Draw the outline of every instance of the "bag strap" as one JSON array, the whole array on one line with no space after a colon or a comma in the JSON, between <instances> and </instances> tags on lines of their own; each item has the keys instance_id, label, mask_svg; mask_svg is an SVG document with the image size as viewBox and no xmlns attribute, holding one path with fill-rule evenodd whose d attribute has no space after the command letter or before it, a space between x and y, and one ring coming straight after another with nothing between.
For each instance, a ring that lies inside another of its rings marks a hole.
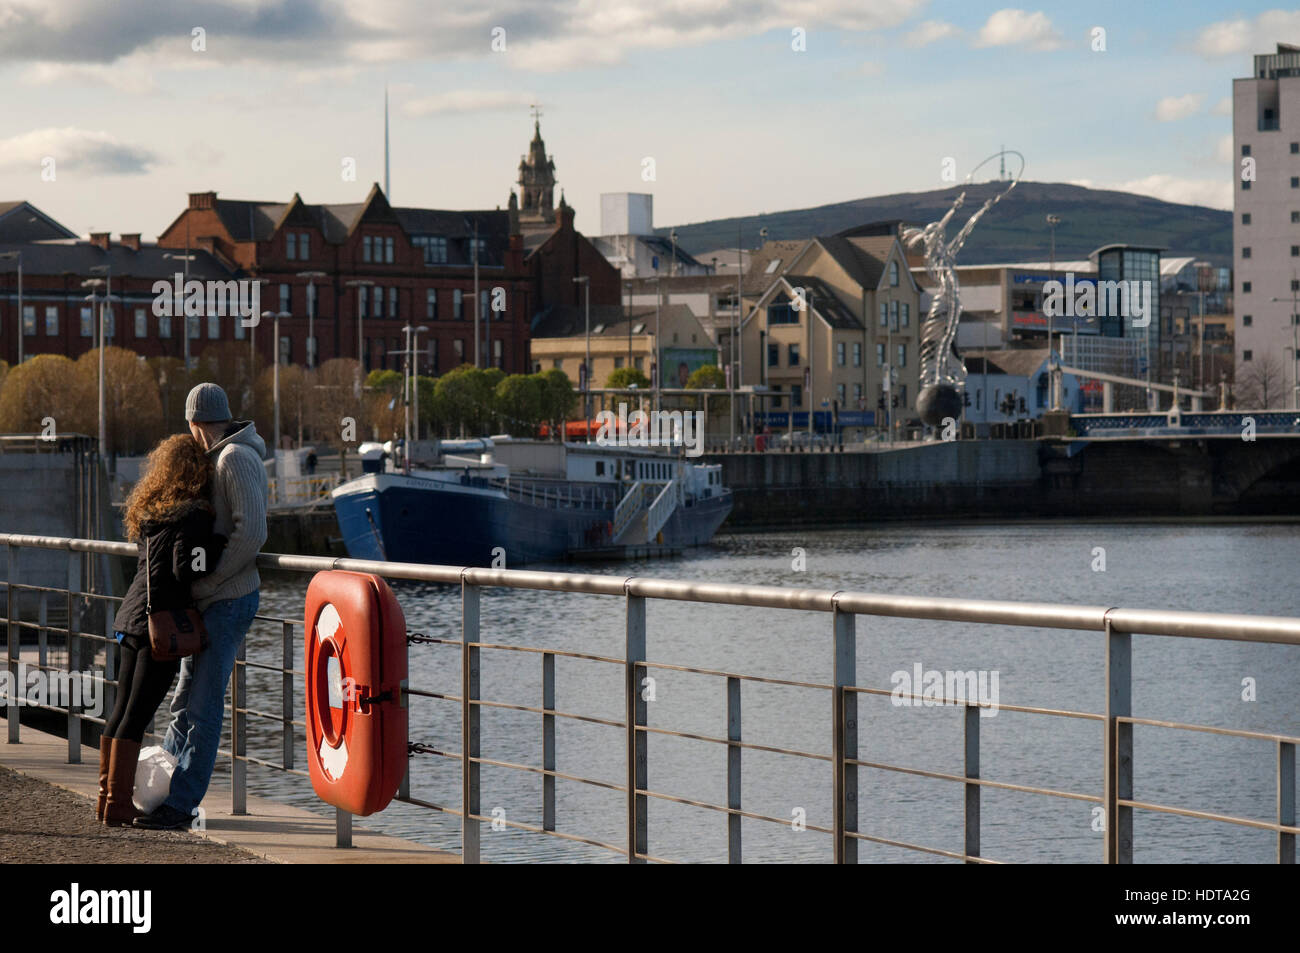
<instances>
[{"instance_id":1,"label":"bag strap","mask_svg":"<svg viewBox=\"0 0 1300 953\"><path fill-rule=\"evenodd\" d=\"M150 545L150 537L146 534L146 585L147 599L146 608L147 614L152 615L150 578L151 572Z\"/></svg>"}]
</instances>

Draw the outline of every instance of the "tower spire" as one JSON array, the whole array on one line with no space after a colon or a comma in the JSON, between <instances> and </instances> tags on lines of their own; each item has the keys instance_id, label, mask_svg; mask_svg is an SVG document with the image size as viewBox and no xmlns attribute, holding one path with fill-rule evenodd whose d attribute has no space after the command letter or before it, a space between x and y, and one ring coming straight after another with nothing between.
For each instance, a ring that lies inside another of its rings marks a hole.
<instances>
[{"instance_id":1,"label":"tower spire","mask_svg":"<svg viewBox=\"0 0 1300 953\"><path fill-rule=\"evenodd\" d=\"M389 102L388 87L385 83L384 96L384 191L386 197L391 203L389 150Z\"/></svg>"}]
</instances>

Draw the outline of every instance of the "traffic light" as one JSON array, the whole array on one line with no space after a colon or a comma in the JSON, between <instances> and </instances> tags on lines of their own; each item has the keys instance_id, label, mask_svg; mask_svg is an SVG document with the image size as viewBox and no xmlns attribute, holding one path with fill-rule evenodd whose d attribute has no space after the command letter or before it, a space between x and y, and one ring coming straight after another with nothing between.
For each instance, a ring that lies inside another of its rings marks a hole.
<instances>
[{"instance_id":1,"label":"traffic light","mask_svg":"<svg viewBox=\"0 0 1300 953\"><path fill-rule=\"evenodd\" d=\"M878 410L884 411L886 408L884 395L882 394L878 396L878 400L877 404Z\"/></svg>"}]
</instances>

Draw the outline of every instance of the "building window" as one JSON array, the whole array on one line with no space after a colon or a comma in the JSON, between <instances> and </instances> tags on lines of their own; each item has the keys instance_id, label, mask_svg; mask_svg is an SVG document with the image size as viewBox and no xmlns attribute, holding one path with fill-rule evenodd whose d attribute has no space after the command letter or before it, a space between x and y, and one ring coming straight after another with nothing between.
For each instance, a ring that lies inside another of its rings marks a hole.
<instances>
[{"instance_id":1,"label":"building window","mask_svg":"<svg viewBox=\"0 0 1300 953\"><path fill-rule=\"evenodd\" d=\"M362 285L358 287L358 317L365 318L369 317L368 310L368 286Z\"/></svg>"},{"instance_id":2,"label":"building window","mask_svg":"<svg viewBox=\"0 0 1300 953\"><path fill-rule=\"evenodd\" d=\"M488 316L488 297L489 293L487 289L480 289L479 298L478 310L477 317L482 318Z\"/></svg>"},{"instance_id":3,"label":"building window","mask_svg":"<svg viewBox=\"0 0 1300 953\"><path fill-rule=\"evenodd\" d=\"M1290 290L1295 291L1300 291L1300 280L1292 279L1290 283Z\"/></svg>"},{"instance_id":4,"label":"building window","mask_svg":"<svg viewBox=\"0 0 1300 953\"><path fill-rule=\"evenodd\" d=\"M1245 314L1242 319L1243 326L1251 326L1253 322L1253 316L1249 314Z\"/></svg>"},{"instance_id":5,"label":"building window","mask_svg":"<svg viewBox=\"0 0 1300 953\"><path fill-rule=\"evenodd\" d=\"M296 260L297 256L297 233L292 232L288 232L285 237L286 245L286 258L289 260Z\"/></svg>"},{"instance_id":6,"label":"building window","mask_svg":"<svg viewBox=\"0 0 1300 953\"><path fill-rule=\"evenodd\" d=\"M208 336L209 340L218 340L220 337L220 325L219 316L215 315L208 315Z\"/></svg>"},{"instance_id":7,"label":"building window","mask_svg":"<svg viewBox=\"0 0 1300 953\"><path fill-rule=\"evenodd\" d=\"M373 293L373 309L375 318L379 319L384 317L384 289L381 287L375 287Z\"/></svg>"},{"instance_id":8,"label":"building window","mask_svg":"<svg viewBox=\"0 0 1300 953\"><path fill-rule=\"evenodd\" d=\"M836 343L836 350L837 364L840 366L845 366L846 360L847 347L846 342L841 341Z\"/></svg>"},{"instance_id":9,"label":"building window","mask_svg":"<svg viewBox=\"0 0 1300 953\"><path fill-rule=\"evenodd\" d=\"M371 262L373 254L372 247L372 237L368 235L363 237L363 253L362 258L363 262Z\"/></svg>"},{"instance_id":10,"label":"building window","mask_svg":"<svg viewBox=\"0 0 1300 953\"><path fill-rule=\"evenodd\" d=\"M884 366L885 362L885 343L876 343L876 367Z\"/></svg>"},{"instance_id":11,"label":"building window","mask_svg":"<svg viewBox=\"0 0 1300 953\"><path fill-rule=\"evenodd\" d=\"M453 341L454 354L458 366L464 362L465 348L465 343L463 339L458 338Z\"/></svg>"},{"instance_id":12,"label":"building window","mask_svg":"<svg viewBox=\"0 0 1300 953\"><path fill-rule=\"evenodd\" d=\"M412 240L414 245L423 250L423 259L425 264L444 264L447 260L447 241L446 237L428 236L415 236Z\"/></svg>"},{"instance_id":13,"label":"building window","mask_svg":"<svg viewBox=\"0 0 1300 953\"><path fill-rule=\"evenodd\" d=\"M34 336L36 333L36 307L33 305L25 305L23 309L23 316L22 323L24 336Z\"/></svg>"},{"instance_id":14,"label":"building window","mask_svg":"<svg viewBox=\"0 0 1300 953\"><path fill-rule=\"evenodd\" d=\"M1250 293L1252 289L1252 282L1248 281L1243 281L1242 286L1242 293Z\"/></svg>"},{"instance_id":15,"label":"building window","mask_svg":"<svg viewBox=\"0 0 1300 953\"><path fill-rule=\"evenodd\" d=\"M464 295L462 289L455 289L453 293L453 318L457 320L464 320Z\"/></svg>"},{"instance_id":16,"label":"building window","mask_svg":"<svg viewBox=\"0 0 1300 953\"><path fill-rule=\"evenodd\" d=\"M1251 190L1251 180L1242 180L1242 190Z\"/></svg>"},{"instance_id":17,"label":"building window","mask_svg":"<svg viewBox=\"0 0 1300 953\"><path fill-rule=\"evenodd\" d=\"M623 366L624 358L620 356L616 356L614 359L614 369L621 369Z\"/></svg>"},{"instance_id":18,"label":"building window","mask_svg":"<svg viewBox=\"0 0 1300 953\"><path fill-rule=\"evenodd\" d=\"M1243 144L1241 147L1241 154L1243 157L1247 157L1251 155L1251 146L1248 144Z\"/></svg>"},{"instance_id":19,"label":"building window","mask_svg":"<svg viewBox=\"0 0 1300 953\"><path fill-rule=\"evenodd\" d=\"M136 339L143 339L148 336L147 313L145 309L141 308L136 308L134 314L134 333ZM47 324L48 322L48 312L47 314Z\"/></svg>"},{"instance_id":20,"label":"building window","mask_svg":"<svg viewBox=\"0 0 1300 953\"><path fill-rule=\"evenodd\" d=\"M838 405L842 407L846 404L846 384L841 383L836 386L837 396Z\"/></svg>"},{"instance_id":21,"label":"building window","mask_svg":"<svg viewBox=\"0 0 1300 953\"><path fill-rule=\"evenodd\" d=\"M93 314L91 306L83 306L80 311L80 332L82 337L88 338L93 337Z\"/></svg>"},{"instance_id":22,"label":"building window","mask_svg":"<svg viewBox=\"0 0 1300 953\"><path fill-rule=\"evenodd\" d=\"M555 358L552 363L554 369L563 369L563 360L559 358Z\"/></svg>"},{"instance_id":23,"label":"building window","mask_svg":"<svg viewBox=\"0 0 1300 953\"><path fill-rule=\"evenodd\" d=\"M910 303L904 301L901 305L901 327L908 327L910 323Z\"/></svg>"},{"instance_id":24,"label":"building window","mask_svg":"<svg viewBox=\"0 0 1300 953\"><path fill-rule=\"evenodd\" d=\"M1295 189L1300 188L1300 176L1292 176L1290 180L1290 188Z\"/></svg>"},{"instance_id":25,"label":"building window","mask_svg":"<svg viewBox=\"0 0 1300 953\"><path fill-rule=\"evenodd\" d=\"M802 406L802 385L794 384L791 388L791 401L792 407Z\"/></svg>"},{"instance_id":26,"label":"building window","mask_svg":"<svg viewBox=\"0 0 1300 953\"><path fill-rule=\"evenodd\" d=\"M45 334L49 337L57 337L59 333L59 315L57 306L47 306L45 312Z\"/></svg>"},{"instance_id":27,"label":"building window","mask_svg":"<svg viewBox=\"0 0 1300 953\"><path fill-rule=\"evenodd\" d=\"M780 354L779 344L773 343L768 343L768 349L767 362L769 367L779 367L779 352Z\"/></svg>"},{"instance_id":28,"label":"building window","mask_svg":"<svg viewBox=\"0 0 1300 953\"><path fill-rule=\"evenodd\" d=\"M395 259L395 239L390 236L384 238L384 261L387 263L393 263Z\"/></svg>"},{"instance_id":29,"label":"building window","mask_svg":"<svg viewBox=\"0 0 1300 953\"><path fill-rule=\"evenodd\" d=\"M395 319L399 317L398 310L398 288L395 286L388 289L389 305L389 317Z\"/></svg>"},{"instance_id":30,"label":"building window","mask_svg":"<svg viewBox=\"0 0 1300 953\"><path fill-rule=\"evenodd\" d=\"M906 344L901 343L897 345L897 367L906 367Z\"/></svg>"},{"instance_id":31,"label":"building window","mask_svg":"<svg viewBox=\"0 0 1300 953\"><path fill-rule=\"evenodd\" d=\"M1290 150L1291 154L1300 154L1300 142L1290 142Z\"/></svg>"},{"instance_id":32,"label":"building window","mask_svg":"<svg viewBox=\"0 0 1300 953\"><path fill-rule=\"evenodd\" d=\"M1292 223L1300 223L1300 211L1291 211L1290 215L1290 219Z\"/></svg>"},{"instance_id":33,"label":"building window","mask_svg":"<svg viewBox=\"0 0 1300 953\"><path fill-rule=\"evenodd\" d=\"M433 320L437 318L437 294L436 289L430 288L426 290L426 319Z\"/></svg>"},{"instance_id":34,"label":"building window","mask_svg":"<svg viewBox=\"0 0 1300 953\"><path fill-rule=\"evenodd\" d=\"M788 362L788 366L795 367L799 365L800 361L800 348L798 342L788 344L788 352L787 356Z\"/></svg>"},{"instance_id":35,"label":"building window","mask_svg":"<svg viewBox=\"0 0 1300 953\"><path fill-rule=\"evenodd\" d=\"M160 339L170 339L172 335L171 332L171 317L164 315L158 317L158 335Z\"/></svg>"},{"instance_id":36,"label":"building window","mask_svg":"<svg viewBox=\"0 0 1300 953\"><path fill-rule=\"evenodd\" d=\"M503 341L498 338L492 341L493 351L493 366L503 369ZM637 358L637 369L641 370L641 359Z\"/></svg>"},{"instance_id":37,"label":"building window","mask_svg":"<svg viewBox=\"0 0 1300 953\"><path fill-rule=\"evenodd\" d=\"M800 319L788 300L783 298L767 307L767 321L769 326L781 324L797 324Z\"/></svg>"},{"instance_id":38,"label":"building window","mask_svg":"<svg viewBox=\"0 0 1300 953\"><path fill-rule=\"evenodd\" d=\"M1244 350L1242 353L1244 362L1248 362L1252 361L1253 356L1253 352L1250 350Z\"/></svg>"},{"instance_id":39,"label":"building window","mask_svg":"<svg viewBox=\"0 0 1300 953\"><path fill-rule=\"evenodd\" d=\"M899 269L897 261L891 261L889 265L889 283L891 287L897 287L899 284Z\"/></svg>"},{"instance_id":40,"label":"building window","mask_svg":"<svg viewBox=\"0 0 1300 953\"><path fill-rule=\"evenodd\" d=\"M900 301L892 301L890 304L890 320L892 330L899 330Z\"/></svg>"},{"instance_id":41,"label":"building window","mask_svg":"<svg viewBox=\"0 0 1300 953\"><path fill-rule=\"evenodd\" d=\"M1251 213L1243 213L1241 217L1241 225L1251 225Z\"/></svg>"},{"instance_id":42,"label":"building window","mask_svg":"<svg viewBox=\"0 0 1300 953\"><path fill-rule=\"evenodd\" d=\"M879 305L879 323L880 327L888 327L888 303L882 300Z\"/></svg>"},{"instance_id":43,"label":"building window","mask_svg":"<svg viewBox=\"0 0 1300 953\"><path fill-rule=\"evenodd\" d=\"M1292 245L1290 248L1291 257L1300 257L1300 246Z\"/></svg>"},{"instance_id":44,"label":"building window","mask_svg":"<svg viewBox=\"0 0 1300 953\"><path fill-rule=\"evenodd\" d=\"M860 367L862 362L862 347L861 342L854 342L853 347L853 367Z\"/></svg>"},{"instance_id":45,"label":"building window","mask_svg":"<svg viewBox=\"0 0 1300 953\"><path fill-rule=\"evenodd\" d=\"M853 395L855 402L860 402L862 398L862 383L855 383L853 386Z\"/></svg>"},{"instance_id":46,"label":"building window","mask_svg":"<svg viewBox=\"0 0 1300 953\"><path fill-rule=\"evenodd\" d=\"M300 233L298 238L299 246L299 259L305 261L310 257L309 248L309 233Z\"/></svg>"},{"instance_id":47,"label":"building window","mask_svg":"<svg viewBox=\"0 0 1300 953\"><path fill-rule=\"evenodd\" d=\"M1245 259L1251 258L1251 246L1242 246L1242 258Z\"/></svg>"},{"instance_id":48,"label":"building window","mask_svg":"<svg viewBox=\"0 0 1300 953\"><path fill-rule=\"evenodd\" d=\"M280 312L289 312L291 309L291 285L282 283L279 289Z\"/></svg>"}]
</instances>

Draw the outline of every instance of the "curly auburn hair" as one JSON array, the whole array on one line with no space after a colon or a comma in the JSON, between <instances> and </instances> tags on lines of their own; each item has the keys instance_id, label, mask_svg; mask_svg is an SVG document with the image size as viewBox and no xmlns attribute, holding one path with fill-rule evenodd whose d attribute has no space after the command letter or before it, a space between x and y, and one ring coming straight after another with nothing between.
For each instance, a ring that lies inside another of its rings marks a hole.
<instances>
[{"instance_id":1,"label":"curly auburn hair","mask_svg":"<svg viewBox=\"0 0 1300 953\"><path fill-rule=\"evenodd\" d=\"M128 540L139 541L142 537L142 523L166 520L179 509L196 501L208 506L214 467L203 448L190 434L177 434L164 439L149 454L143 474L132 490L126 502L124 520Z\"/></svg>"}]
</instances>

